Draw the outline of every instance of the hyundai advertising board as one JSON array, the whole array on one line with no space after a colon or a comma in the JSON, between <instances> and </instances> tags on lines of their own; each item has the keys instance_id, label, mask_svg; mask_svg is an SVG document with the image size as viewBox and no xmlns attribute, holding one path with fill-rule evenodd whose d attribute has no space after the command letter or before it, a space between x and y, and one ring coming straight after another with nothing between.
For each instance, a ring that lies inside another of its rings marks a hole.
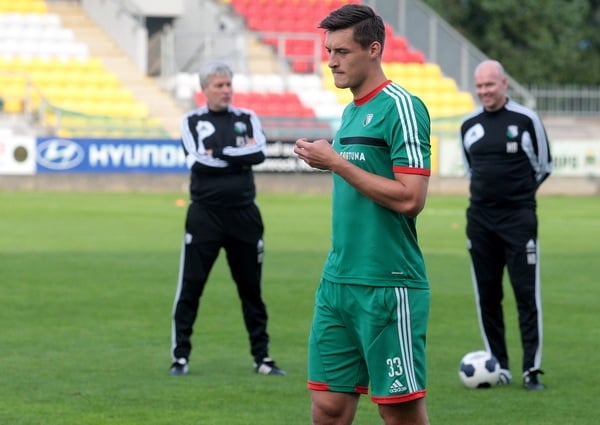
<instances>
[{"instance_id":1,"label":"hyundai advertising board","mask_svg":"<svg viewBox=\"0 0 600 425\"><path fill-rule=\"evenodd\" d=\"M78 139L56 138L38 138L37 143L37 174L54 173L169 173L188 172L185 161L185 155L179 140L161 139L124 140L120 139Z\"/></svg>"}]
</instances>

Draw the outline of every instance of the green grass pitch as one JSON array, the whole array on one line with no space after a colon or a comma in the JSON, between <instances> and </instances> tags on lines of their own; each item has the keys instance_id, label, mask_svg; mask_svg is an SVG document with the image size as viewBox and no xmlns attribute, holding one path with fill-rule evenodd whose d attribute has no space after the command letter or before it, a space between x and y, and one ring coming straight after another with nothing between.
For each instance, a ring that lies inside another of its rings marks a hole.
<instances>
[{"instance_id":1,"label":"green grass pitch","mask_svg":"<svg viewBox=\"0 0 600 425\"><path fill-rule=\"evenodd\" d=\"M294 194L260 194L259 199L266 226L264 293L269 309L272 356L289 372L287 377L265 377L254 374L236 292L221 254L205 292L196 326L190 376L168 376L171 316L185 209L175 205L182 194L0 192L0 423L8 425L284 425L309 424L309 395L305 385L306 342L312 311L313 295L329 243L329 196ZM468 351L482 348L476 317L464 235L465 197L431 195L417 224L432 286L431 318L428 339L428 407L432 425L524 424L531 425L597 424L600 417L598 390L600 355L600 198L540 197L539 202L544 329L544 392L527 392L521 388L518 367L521 357L512 291L506 283L506 318L515 384L488 390L469 390L461 386L457 374L458 361ZM355 424L381 424L375 404L362 396Z\"/></svg>"}]
</instances>

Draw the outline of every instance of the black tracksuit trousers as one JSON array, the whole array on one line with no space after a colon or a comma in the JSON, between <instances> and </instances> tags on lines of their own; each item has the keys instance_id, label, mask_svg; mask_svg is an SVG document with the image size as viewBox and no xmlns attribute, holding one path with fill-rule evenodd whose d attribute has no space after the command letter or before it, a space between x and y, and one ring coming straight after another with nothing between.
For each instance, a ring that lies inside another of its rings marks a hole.
<instances>
[{"instance_id":1,"label":"black tracksuit trousers","mask_svg":"<svg viewBox=\"0 0 600 425\"><path fill-rule=\"evenodd\" d=\"M191 338L200 303L200 299L212 268L222 247L224 249L232 277L236 285L242 308L244 322L249 336L251 354L256 363L268 356L267 311L261 295L261 284L263 249L263 223L259 209L254 203L245 207L225 208L208 207L192 202L188 209L185 226L186 233L182 249L179 280L174 303L172 345L172 358L189 358L192 349Z\"/></svg>"},{"instance_id":2,"label":"black tracksuit trousers","mask_svg":"<svg viewBox=\"0 0 600 425\"><path fill-rule=\"evenodd\" d=\"M502 368L509 369L509 359L505 337L505 325L502 305L503 295L503 271L506 266L517 305L519 326L523 353L522 370L539 369L541 364L542 342L542 317L540 287L538 242L537 237L538 224L535 208L484 208L471 205L467 210L467 226L466 230L472 265L472 275L480 326L486 349L494 354L499 361Z\"/></svg>"}]
</instances>

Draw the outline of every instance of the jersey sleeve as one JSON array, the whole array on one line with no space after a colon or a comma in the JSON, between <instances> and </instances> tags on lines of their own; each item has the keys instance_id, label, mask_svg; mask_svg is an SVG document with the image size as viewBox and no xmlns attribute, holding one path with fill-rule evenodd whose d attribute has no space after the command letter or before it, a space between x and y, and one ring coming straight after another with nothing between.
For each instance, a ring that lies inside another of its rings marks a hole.
<instances>
[{"instance_id":1,"label":"jersey sleeve","mask_svg":"<svg viewBox=\"0 0 600 425\"><path fill-rule=\"evenodd\" d=\"M466 177L471 178L471 159L467 147L467 131L466 129L467 125L467 121L463 121L462 125L461 123L460 136L461 150L462 162Z\"/></svg>"},{"instance_id":2,"label":"jersey sleeve","mask_svg":"<svg viewBox=\"0 0 600 425\"><path fill-rule=\"evenodd\" d=\"M206 122L199 125L197 120L193 119L198 113L198 111L194 111L189 113L182 119L180 132L181 134L181 141L186 157L186 164L191 170L194 165L209 169L215 169L224 168L228 165L226 161L216 158L211 155L207 154L205 146L202 142L203 138L194 136L194 132L198 134L205 132L214 132L214 126L210 128L211 124ZM193 125L197 128L192 129Z\"/></svg>"},{"instance_id":3,"label":"jersey sleeve","mask_svg":"<svg viewBox=\"0 0 600 425\"><path fill-rule=\"evenodd\" d=\"M406 95L398 97L394 107L390 113L396 114L396 118L395 123L392 129L392 138L393 142L392 149L393 173L417 174L430 176L431 170L430 118L426 106L418 97Z\"/></svg>"},{"instance_id":4,"label":"jersey sleeve","mask_svg":"<svg viewBox=\"0 0 600 425\"><path fill-rule=\"evenodd\" d=\"M532 132L524 134L523 146L530 160L538 186L552 173L552 160L549 143L546 132L541 120L537 114L532 111L530 117L532 124Z\"/></svg>"}]
</instances>

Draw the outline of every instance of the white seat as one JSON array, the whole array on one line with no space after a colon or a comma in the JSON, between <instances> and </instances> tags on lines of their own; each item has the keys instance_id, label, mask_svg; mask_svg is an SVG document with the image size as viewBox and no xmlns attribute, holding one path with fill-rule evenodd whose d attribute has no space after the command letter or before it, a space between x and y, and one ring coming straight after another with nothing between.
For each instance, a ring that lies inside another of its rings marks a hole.
<instances>
[{"instance_id":1,"label":"white seat","mask_svg":"<svg viewBox=\"0 0 600 425\"><path fill-rule=\"evenodd\" d=\"M296 91L300 92L305 90L320 89L322 86L321 80L318 75L310 74L292 74L288 76L287 84L288 83L289 90Z\"/></svg>"},{"instance_id":2,"label":"white seat","mask_svg":"<svg viewBox=\"0 0 600 425\"><path fill-rule=\"evenodd\" d=\"M249 79L249 84L248 91L265 91L266 85L265 80L263 75L257 74L253 74L248 77Z\"/></svg>"},{"instance_id":3,"label":"white seat","mask_svg":"<svg viewBox=\"0 0 600 425\"><path fill-rule=\"evenodd\" d=\"M36 57L40 52L40 42L37 40L22 40L17 44L19 44L18 55L23 58L30 59Z\"/></svg>"},{"instance_id":4,"label":"white seat","mask_svg":"<svg viewBox=\"0 0 600 425\"><path fill-rule=\"evenodd\" d=\"M67 49L68 55L67 57L71 59L77 59L81 60L89 58L89 49L87 45L81 42L68 42L62 41L62 43L66 43L68 47Z\"/></svg>"},{"instance_id":5,"label":"white seat","mask_svg":"<svg viewBox=\"0 0 600 425\"><path fill-rule=\"evenodd\" d=\"M45 44L46 51L44 52L51 54L53 57L63 59L69 59L72 54L72 42L58 42L54 41L49 43Z\"/></svg>"},{"instance_id":6,"label":"white seat","mask_svg":"<svg viewBox=\"0 0 600 425\"><path fill-rule=\"evenodd\" d=\"M0 55L1 55L6 58L10 58L12 59L17 52L17 42L14 40L6 38L0 38Z\"/></svg>"},{"instance_id":7,"label":"white seat","mask_svg":"<svg viewBox=\"0 0 600 425\"><path fill-rule=\"evenodd\" d=\"M39 41L43 39L43 31L41 27L37 26L27 26L22 29L20 37L21 39L26 40Z\"/></svg>"},{"instance_id":8,"label":"white seat","mask_svg":"<svg viewBox=\"0 0 600 425\"><path fill-rule=\"evenodd\" d=\"M317 105L337 105L338 103L337 97L334 92L329 90L319 89L310 89L302 91L296 92L302 103L308 106L313 107Z\"/></svg>"},{"instance_id":9,"label":"white seat","mask_svg":"<svg viewBox=\"0 0 600 425\"><path fill-rule=\"evenodd\" d=\"M4 30L4 35L7 39L18 40L23 39L24 37L25 31L25 27L21 25L10 23L9 23L4 26L3 32Z\"/></svg>"},{"instance_id":10,"label":"white seat","mask_svg":"<svg viewBox=\"0 0 600 425\"><path fill-rule=\"evenodd\" d=\"M39 43L39 55L43 58L48 59L52 59L56 56L55 55L56 42L50 39L42 39Z\"/></svg>"},{"instance_id":11,"label":"white seat","mask_svg":"<svg viewBox=\"0 0 600 425\"><path fill-rule=\"evenodd\" d=\"M255 92L276 93L280 93L284 91L284 83L280 76L276 74L255 74L250 76L250 90Z\"/></svg>"},{"instance_id":12,"label":"white seat","mask_svg":"<svg viewBox=\"0 0 600 425\"><path fill-rule=\"evenodd\" d=\"M12 58L18 54L20 49L18 43L15 39L10 39L6 39L0 40L0 51L2 55L8 58Z\"/></svg>"},{"instance_id":13,"label":"white seat","mask_svg":"<svg viewBox=\"0 0 600 425\"><path fill-rule=\"evenodd\" d=\"M199 85L198 76L194 74L190 73L182 73L177 74L173 79L172 86L172 90L176 98L182 100L189 100L193 98L195 92L199 89Z\"/></svg>"},{"instance_id":14,"label":"white seat","mask_svg":"<svg viewBox=\"0 0 600 425\"><path fill-rule=\"evenodd\" d=\"M23 15L23 24L26 26L37 27L39 28L44 26L44 19L43 14L35 13L28 13Z\"/></svg>"},{"instance_id":15,"label":"white seat","mask_svg":"<svg viewBox=\"0 0 600 425\"><path fill-rule=\"evenodd\" d=\"M59 15L54 13L47 13L45 14L41 14L42 20L42 25L45 27L61 27L61 19Z\"/></svg>"},{"instance_id":16,"label":"white seat","mask_svg":"<svg viewBox=\"0 0 600 425\"><path fill-rule=\"evenodd\" d=\"M75 40L75 36L73 30L68 28L52 27L46 27L42 29L43 34L43 38L45 39L57 41L71 41Z\"/></svg>"},{"instance_id":17,"label":"white seat","mask_svg":"<svg viewBox=\"0 0 600 425\"><path fill-rule=\"evenodd\" d=\"M341 116L345 106L343 105L324 104L322 105L315 105L313 108L317 117L327 119L339 119Z\"/></svg>"},{"instance_id":18,"label":"white seat","mask_svg":"<svg viewBox=\"0 0 600 425\"><path fill-rule=\"evenodd\" d=\"M8 26L12 25L19 26L24 26L26 18L25 18L24 14L16 13L11 13L13 12L9 13L3 14L3 20L4 20L3 24Z\"/></svg>"},{"instance_id":19,"label":"white seat","mask_svg":"<svg viewBox=\"0 0 600 425\"><path fill-rule=\"evenodd\" d=\"M264 76L264 81L267 86L266 91L274 93L283 93L285 90L285 84L282 78L279 74L268 74Z\"/></svg>"},{"instance_id":20,"label":"white seat","mask_svg":"<svg viewBox=\"0 0 600 425\"><path fill-rule=\"evenodd\" d=\"M234 91L241 92L245 92L249 91L250 85L250 81L249 77L245 74L234 74L232 83Z\"/></svg>"}]
</instances>

